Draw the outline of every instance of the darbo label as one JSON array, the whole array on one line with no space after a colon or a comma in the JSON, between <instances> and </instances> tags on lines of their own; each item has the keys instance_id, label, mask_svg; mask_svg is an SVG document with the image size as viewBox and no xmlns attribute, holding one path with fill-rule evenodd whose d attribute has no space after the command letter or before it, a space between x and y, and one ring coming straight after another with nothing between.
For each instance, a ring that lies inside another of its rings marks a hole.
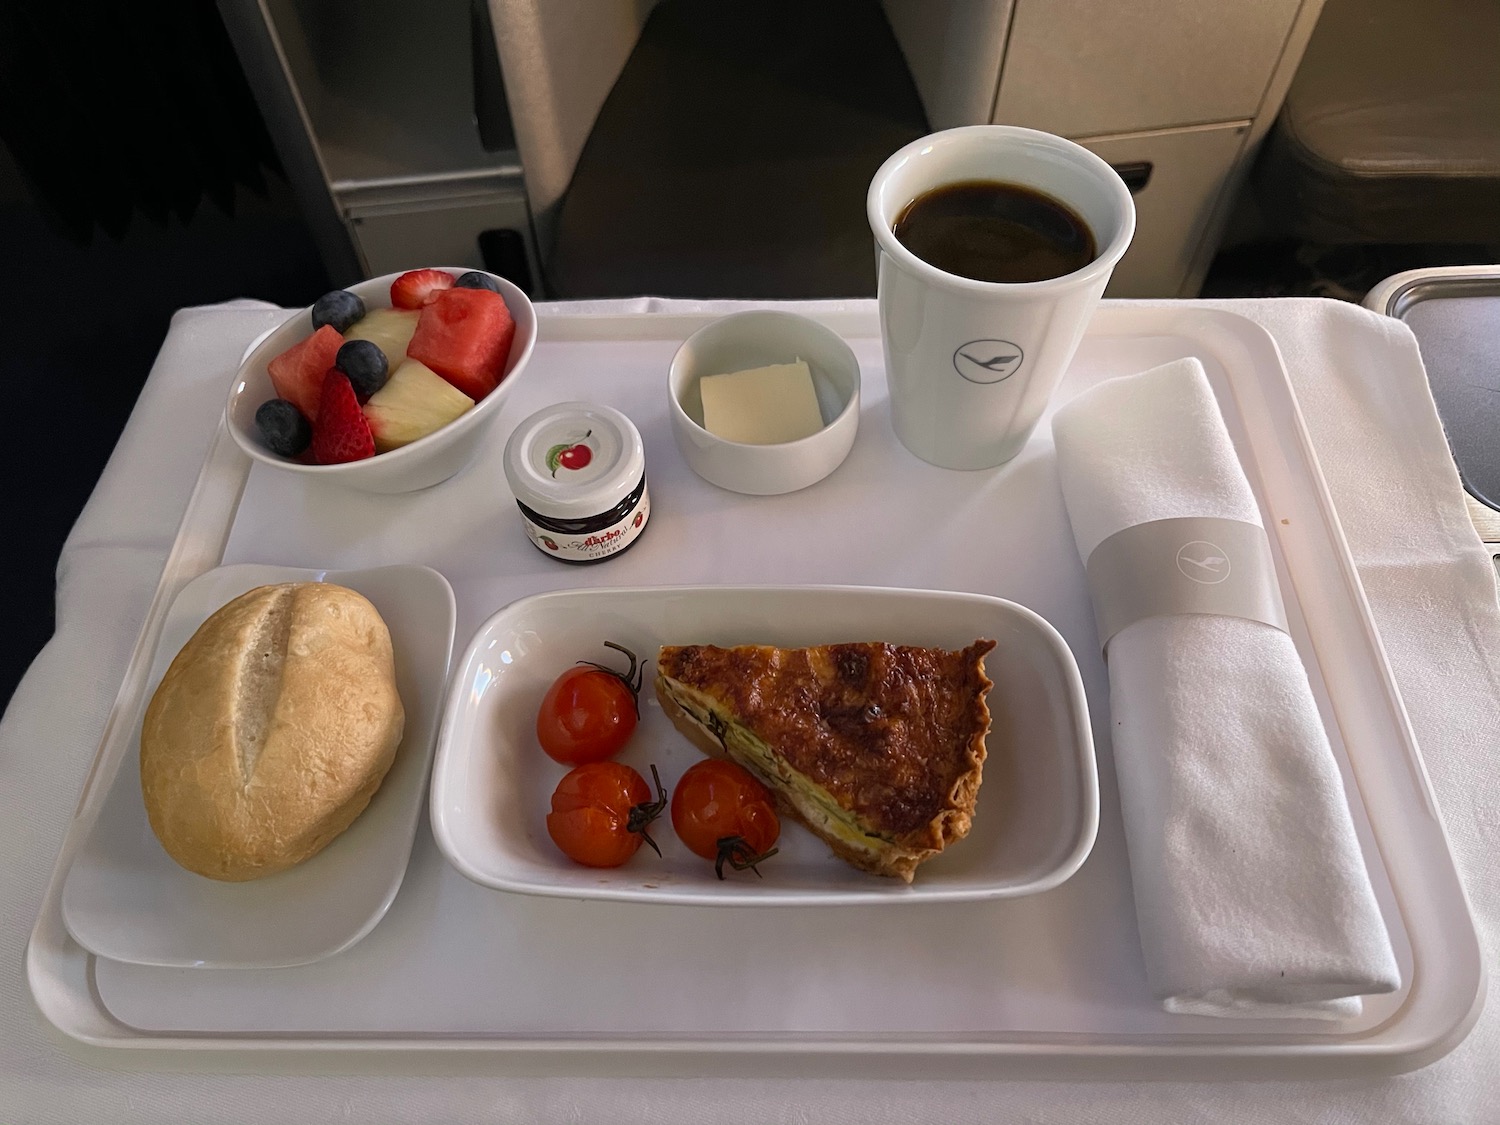
<instances>
[{"instance_id":1,"label":"darbo label","mask_svg":"<svg viewBox=\"0 0 1500 1125\"><path fill-rule=\"evenodd\" d=\"M583 533L563 533L538 525L522 514L530 538L545 553L566 561L582 562L597 561L607 558L625 549L642 533L650 514L649 491L643 491L639 503L621 519L613 524Z\"/></svg>"}]
</instances>

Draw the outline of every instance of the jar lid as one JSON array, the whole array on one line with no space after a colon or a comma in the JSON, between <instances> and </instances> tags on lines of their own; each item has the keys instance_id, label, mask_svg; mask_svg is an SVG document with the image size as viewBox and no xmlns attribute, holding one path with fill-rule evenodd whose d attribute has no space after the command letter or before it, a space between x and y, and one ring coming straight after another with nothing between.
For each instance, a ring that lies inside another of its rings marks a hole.
<instances>
[{"instance_id":1,"label":"jar lid","mask_svg":"<svg viewBox=\"0 0 1500 1125\"><path fill-rule=\"evenodd\" d=\"M582 519L605 512L625 499L640 481L645 471L644 447L637 428L624 414L610 407L577 401L560 403L541 409L518 424L507 443L504 458L505 474L517 501L540 514L561 519Z\"/></svg>"}]
</instances>

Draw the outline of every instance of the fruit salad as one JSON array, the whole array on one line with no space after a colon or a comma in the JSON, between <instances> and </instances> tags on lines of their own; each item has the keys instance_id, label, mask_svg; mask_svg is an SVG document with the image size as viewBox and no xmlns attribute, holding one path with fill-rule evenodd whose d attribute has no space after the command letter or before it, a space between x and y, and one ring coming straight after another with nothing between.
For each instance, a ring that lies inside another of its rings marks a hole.
<instances>
[{"instance_id":1,"label":"fruit salad","mask_svg":"<svg viewBox=\"0 0 1500 1125\"><path fill-rule=\"evenodd\" d=\"M494 278L475 270L455 277L442 270L421 269L401 274L390 286L391 307L369 309L358 295L340 289L324 295L310 309L312 333L272 359L267 368L276 396L257 408L254 425L263 445L279 456L326 465L366 459L417 441L460 417L500 384L517 327Z\"/></svg>"}]
</instances>

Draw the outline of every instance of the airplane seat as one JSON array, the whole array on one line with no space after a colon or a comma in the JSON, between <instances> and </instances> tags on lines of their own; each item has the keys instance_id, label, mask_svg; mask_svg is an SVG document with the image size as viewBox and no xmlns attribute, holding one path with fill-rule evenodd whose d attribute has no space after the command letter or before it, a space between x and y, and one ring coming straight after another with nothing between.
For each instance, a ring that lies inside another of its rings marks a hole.
<instances>
[{"instance_id":1,"label":"airplane seat","mask_svg":"<svg viewBox=\"0 0 1500 1125\"><path fill-rule=\"evenodd\" d=\"M873 296L875 290L874 251L864 212L865 192L875 171L892 152L929 131L923 107L891 28L877 0L623 0L607 6L596 0L489 0L550 297L581 298L640 295L772 299Z\"/></svg>"},{"instance_id":2,"label":"airplane seat","mask_svg":"<svg viewBox=\"0 0 1500 1125\"><path fill-rule=\"evenodd\" d=\"M1500 69L1494 61L1500 38L1500 2L1494 0L1327 0L1280 114L1251 176L1258 208L1281 233L1310 242L1336 245L1445 243L1500 244Z\"/></svg>"}]
</instances>

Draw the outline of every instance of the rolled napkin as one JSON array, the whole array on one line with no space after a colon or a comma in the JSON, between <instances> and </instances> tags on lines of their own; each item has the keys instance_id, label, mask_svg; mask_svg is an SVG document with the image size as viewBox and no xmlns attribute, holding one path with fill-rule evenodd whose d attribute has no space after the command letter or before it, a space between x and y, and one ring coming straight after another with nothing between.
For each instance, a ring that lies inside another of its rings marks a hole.
<instances>
[{"instance_id":1,"label":"rolled napkin","mask_svg":"<svg viewBox=\"0 0 1500 1125\"><path fill-rule=\"evenodd\" d=\"M1113 747L1143 952L1152 989L1170 1012L1248 1017L1346 1018L1360 1013L1360 997L1399 988L1399 971L1360 851L1339 772L1300 658L1289 635L1273 625L1239 616L1192 612L1148 616L1127 624L1107 640ZM1262 526L1260 514L1200 363L1187 359L1098 385L1058 410L1053 425L1061 483L1078 551L1086 563L1100 544L1137 524L1191 517L1215 517Z\"/></svg>"}]
</instances>

